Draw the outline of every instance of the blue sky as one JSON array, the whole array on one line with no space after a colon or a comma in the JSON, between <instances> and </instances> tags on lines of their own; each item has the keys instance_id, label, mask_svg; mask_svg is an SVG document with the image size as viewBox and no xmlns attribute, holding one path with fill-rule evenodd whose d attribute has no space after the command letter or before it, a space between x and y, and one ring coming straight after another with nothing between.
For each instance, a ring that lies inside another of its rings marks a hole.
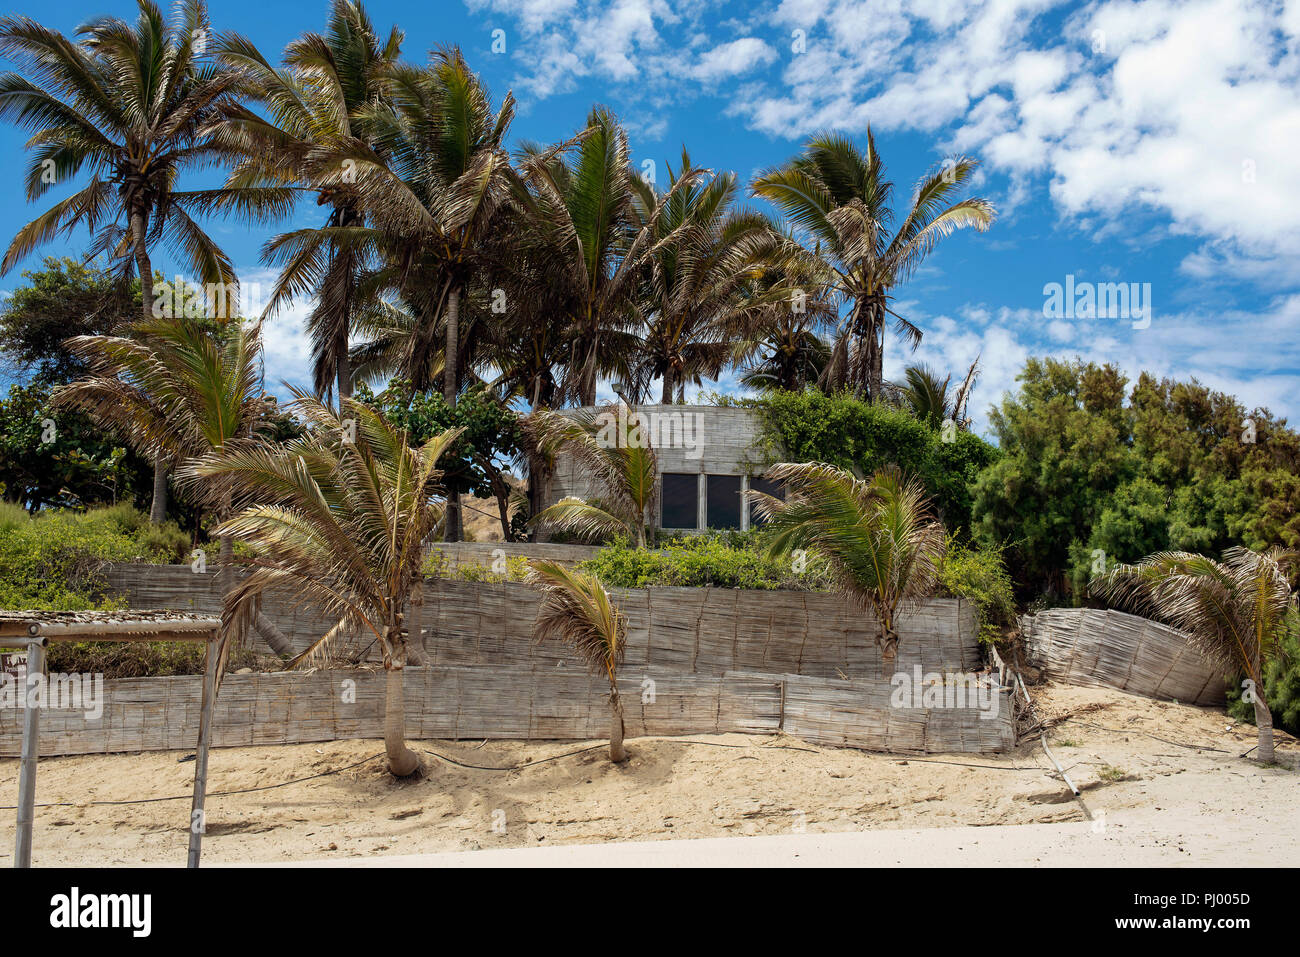
<instances>
[{"instance_id":1,"label":"blue sky","mask_svg":"<svg viewBox=\"0 0 1300 957\"><path fill-rule=\"evenodd\" d=\"M664 0L478 0L414 3L374 0L367 5L377 27L402 26L407 58L421 61L438 44L458 44L498 98L509 89L520 99L515 138L554 141L578 129L593 102L610 106L627 122L636 163L676 164L683 143L700 166L738 171L743 179L794 154L807 134L828 128L862 136L869 123L901 196L927 168L954 153L971 154L983 163L974 190L998 206L999 219L987 234L960 233L943 242L918 274L897 292L897 308L926 332L918 350L890 342L886 376L917 360L959 375L981 353L983 373L975 396L977 429L1029 354L1072 355L1204 382L1297 421L1300 401L1300 0L1260 3L1231 0L1064 3L1036 0L880 2L876 0L787 0L759 3ZM324 21L326 4L213 0L214 27L242 31L269 55ZM1150 291L1151 322L1046 316L1044 286L1081 283L1134 283ZM268 379L306 382L302 302L267 324ZM9 1L8 9L68 32L98 12L134 16L130 0ZM40 210L24 202L19 175L24 135L0 127L0 160L11 174L0 183L0 226L7 237ZM258 251L270 232L217 223L211 225L248 283L269 281ZM84 235L49 251L77 254ZM320 211L307 205L297 221L313 224ZM155 263L171 275L175 266L161 253Z\"/></svg>"}]
</instances>

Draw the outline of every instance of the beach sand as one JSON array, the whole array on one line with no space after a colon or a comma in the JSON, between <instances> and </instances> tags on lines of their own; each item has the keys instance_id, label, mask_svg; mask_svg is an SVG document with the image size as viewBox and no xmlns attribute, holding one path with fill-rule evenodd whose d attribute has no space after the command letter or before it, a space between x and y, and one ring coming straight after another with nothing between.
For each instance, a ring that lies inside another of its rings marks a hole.
<instances>
[{"instance_id":1,"label":"beach sand","mask_svg":"<svg viewBox=\"0 0 1300 957\"><path fill-rule=\"evenodd\" d=\"M425 753L428 774L397 782L383 770L382 741L339 741L332 743L213 749L209 770L208 829L203 844L204 863L291 863L305 861L343 862L454 851L758 836L898 831L886 837L876 863L981 863L943 848L978 846L986 832L987 863L1124 864L1133 863L1300 865L1300 745L1282 732L1277 733L1279 761L1290 767L1263 767L1239 756L1255 743L1255 728L1235 724L1221 712L1105 690L1044 685L1033 690L1039 715L1054 726L1048 735L1053 751L1082 792L1093 822L1054 773L1034 735L1012 754L893 756L813 745L785 736L693 735L629 740L630 762L615 767L599 742L411 742L462 763L516 771L468 769ZM44 759L39 763L37 803L70 802L71 806L37 808L33 857L36 866L184 865L193 764L182 751ZM18 760L0 760L0 805L17 803ZM14 811L0 811L0 868L13 861ZM928 829L949 829L904 861L891 848L924 845ZM90 803L181 796L152 804L92 805Z\"/></svg>"}]
</instances>

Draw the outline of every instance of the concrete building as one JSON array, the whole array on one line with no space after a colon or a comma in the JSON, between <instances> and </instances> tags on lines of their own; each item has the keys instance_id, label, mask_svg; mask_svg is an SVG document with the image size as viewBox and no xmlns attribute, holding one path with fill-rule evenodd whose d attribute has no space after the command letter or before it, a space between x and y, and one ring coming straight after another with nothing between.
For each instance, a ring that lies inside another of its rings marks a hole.
<instances>
[{"instance_id":1,"label":"concrete building","mask_svg":"<svg viewBox=\"0 0 1300 957\"><path fill-rule=\"evenodd\" d=\"M689 405L640 405L624 410L631 425L633 415L658 459L659 486L654 524L667 531L718 529L748 529L754 519L742 494L751 488L775 494L778 487L762 478L763 465L758 414L745 408ZM598 492L570 456L559 455L543 500L548 507L566 496L590 498ZM594 415L608 410L604 408L583 410Z\"/></svg>"}]
</instances>

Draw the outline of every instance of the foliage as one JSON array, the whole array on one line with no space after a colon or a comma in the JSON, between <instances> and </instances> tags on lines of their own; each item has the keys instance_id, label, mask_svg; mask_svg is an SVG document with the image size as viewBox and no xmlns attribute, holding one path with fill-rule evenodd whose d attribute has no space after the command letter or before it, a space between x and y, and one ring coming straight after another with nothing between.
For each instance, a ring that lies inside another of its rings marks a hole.
<instances>
[{"instance_id":1,"label":"foliage","mask_svg":"<svg viewBox=\"0 0 1300 957\"><path fill-rule=\"evenodd\" d=\"M45 257L40 270L23 271L24 284L11 292L0 310L0 354L29 375L33 384L56 385L70 381L86 372L86 362L62 345L71 336L108 334L124 322L137 318L141 308L138 281L125 286L118 277L94 264L87 265L70 258Z\"/></svg>"},{"instance_id":2,"label":"foliage","mask_svg":"<svg viewBox=\"0 0 1300 957\"><path fill-rule=\"evenodd\" d=\"M944 553L937 568L940 587L950 596L964 598L973 602L979 610L980 640L988 644L1000 639L1004 627L1015 623L1016 611L1013 584L1005 566L1000 549L981 548L961 543L949 534Z\"/></svg>"},{"instance_id":3,"label":"foliage","mask_svg":"<svg viewBox=\"0 0 1300 957\"><path fill-rule=\"evenodd\" d=\"M172 523L160 526L151 525L146 515L126 505L80 512L62 510L44 512L33 518L22 518L12 509L0 516L0 607L7 609L73 610L120 606L119 602L108 594L103 568L106 563L136 561L170 563L185 560L190 552L190 538Z\"/></svg>"},{"instance_id":4,"label":"foliage","mask_svg":"<svg viewBox=\"0 0 1300 957\"><path fill-rule=\"evenodd\" d=\"M92 424L87 415L53 406L48 385L12 385L7 398L0 398L0 495L7 501L21 504L32 510L48 507L74 507L128 499L147 500L151 486L151 467L141 459L129 452L121 440Z\"/></svg>"},{"instance_id":5,"label":"foliage","mask_svg":"<svg viewBox=\"0 0 1300 957\"><path fill-rule=\"evenodd\" d=\"M529 571L528 559L523 556L510 556L505 558L502 570L498 571L496 565L486 565L475 562L463 562L458 564L454 570L450 570L450 564L436 547L427 554L423 567L424 574L431 577L473 582L521 582L527 578Z\"/></svg>"},{"instance_id":6,"label":"foliage","mask_svg":"<svg viewBox=\"0 0 1300 957\"><path fill-rule=\"evenodd\" d=\"M1279 654L1266 664L1263 672L1265 697L1276 724L1294 736L1300 737L1300 621L1292 619L1286 632L1279 642ZM1229 714L1240 721L1253 722L1255 717L1253 705L1243 700L1240 682L1231 682L1227 694Z\"/></svg>"},{"instance_id":7,"label":"foliage","mask_svg":"<svg viewBox=\"0 0 1300 957\"><path fill-rule=\"evenodd\" d=\"M1127 380L1115 367L1082 362L1031 358L1018 378L1021 388L989 415L1003 454L980 473L971 490L975 536L985 544L1008 542L1007 560L1013 576L1027 597L1041 593L1078 604L1087 599L1086 582L1098 570L1164 550L1191 550L1214 554L1232 546L1300 545L1300 437L1264 409L1246 410L1235 399L1196 383L1160 380L1143 373L1126 397Z\"/></svg>"},{"instance_id":8,"label":"foliage","mask_svg":"<svg viewBox=\"0 0 1300 957\"><path fill-rule=\"evenodd\" d=\"M106 679L121 678L203 675L205 667L205 646L196 642L54 642L47 649L47 667L49 671L70 674L102 674ZM257 654L248 649L238 649L232 654L231 666L237 668L258 666Z\"/></svg>"},{"instance_id":9,"label":"foliage","mask_svg":"<svg viewBox=\"0 0 1300 957\"><path fill-rule=\"evenodd\" d=\"M906 411L880 403L869 403L848 394L828 395L812 389L797 393L773 392L749 404L760 412L764 458L770 461L822 462L859 474L869 474L886 465L895 465L920 479L945 525L964 539L968 537L973 504L972 489L979 472L998 459L998 450L970 432L957 431L950 442L944 442L942 431L929 428Z\"/></svg>"},{"instance_id":10,"label":"foliage","mask_svg":"<svg viewBox=\"0 0 1300 957\"><path fill-rule=\"evenodd\" d=\"M662 543L654 550L632 548L625 539L603 547L579 567L594 574L610 587L637 588L665 586L735 588L739 589L825 591L829 586L823 563L809 557L803 571L796 571L790 558L769 556L765 539L756 533L682 535Z\"/></svg>"}]
</instances>

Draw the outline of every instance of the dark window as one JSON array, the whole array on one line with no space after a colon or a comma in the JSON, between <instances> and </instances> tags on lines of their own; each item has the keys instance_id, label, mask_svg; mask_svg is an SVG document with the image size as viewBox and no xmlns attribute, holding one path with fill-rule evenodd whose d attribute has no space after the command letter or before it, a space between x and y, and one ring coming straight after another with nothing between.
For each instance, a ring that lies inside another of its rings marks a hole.
<instances>
[{"instance_id":1,"label":"dark window","mask_svg":"<svg viewBox=\"0 0 1300 957\"><path fill-rule=\"evenodd\" d=\"M768 479L756 477L752 477L750 481L750 489L783 499L783 483ZM750 502L750 526L757 526L763 524L763 519L758 515L757 510Z\"/></svg>"},{"instance_id":2,"label":"dark window","mask_svg":"<svg viewBox=\"0 0 1300 957\"><path fill-rule=\"evenodd\" d=\"M707 477L707 523L709 528L739 529L741 524L741 476L728 476L712 475Z\"/></svg>"},{"instance_id":3,"label":"dark window","mask_svg":"<svg viewBox=\"0 0 1300 957\"><path fill-rule=\"evenodd\" d=\"M662 479L662 524L665 529L696 529L698 525L698 503L699 499L698 476L694 474L674 473L664 473Z\"/></svg>"}]
</instances>

